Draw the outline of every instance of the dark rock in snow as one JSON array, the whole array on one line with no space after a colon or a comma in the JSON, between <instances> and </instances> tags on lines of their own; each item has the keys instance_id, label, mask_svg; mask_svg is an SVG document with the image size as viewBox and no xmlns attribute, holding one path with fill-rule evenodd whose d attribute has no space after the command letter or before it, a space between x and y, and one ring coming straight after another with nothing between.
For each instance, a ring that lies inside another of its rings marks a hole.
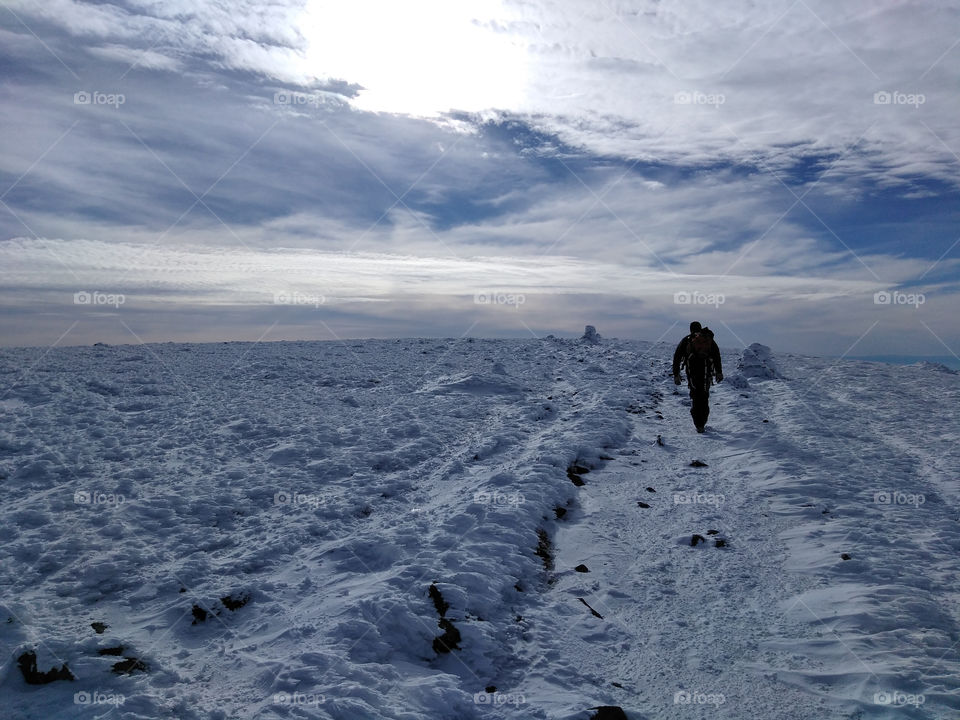
<instances>
[{"instance_id":1,"label":"dark rock in snow","mask_svg":"<svg viewBox=\"0 0 960 720\"><path fill-rule=\"evenodd\" d=\"M223 605L230 611L234 611L242 607L248 603L252 597L247 593L241 593L236 595L228 595L221 598L220 599Z\"/></svg>"},{"instance_id":2,"label":"dark rock in snow","mask_svg":"<svg viewBox=\"0 0 960 720\"><path fill-rule=\"evenodd\" d=\"M441 593L434 582L428 589L428 593L438 614L441 618L445 616L446 612L449 607L449 605L443 598Z\"/></svg>"},{"instance_id":3,"label":"dark rock in snow","mask_svg":"<svg viewBox=\"0 0 960 720\"><path fill-rule=\"evenodd\" d=\"M60 668L53 668L45 672L40 672L37 667L37 660L36 653L32 651L22 653L18 658L17 662L26 683L34 685L47 684L59 680L73 681L76 679L69 669L65 662Z\"/></svg>"},{"instance_id":4,"label":"dark rock in snow","mask_svg":"<svg viewBox=\"0 0 960 720\"><path fill-rule=\"evenodd\" d=\"M620 706L598 706L589 709L598 711L591 716L590 720L629 720L628 717Z\"/></svg>"},{"instance_id":5,"label":"dark rock in snow","mask_svg":"<svg viewBox=\"0 0 960 720\"><path fill-rule=\"evenodd\" d=\"M585 573L590 572L588 567L584 564L580 564L573 569L578 572Z\"/></svg>"},{"instance_id":6,"label":"dark rock in snow","mask_svg":"<svg viewBox=\"0 0 960 720\"><path fill-rule=\"evenodd\" d=\"M705 543L706 539L702 535L696 534L692 534L690 545L694 547L701 543Z\"/></svg>"},{"instance_id":7,"label":"dark rock in snow","mask_svg":"<svg viewBox=\"0 0 960 720\"><path fill-rule=\"evenodd\" d=\"M103 634L109 626L107 624L100 622L91 622L91 628L98 634Z\"/></svg>"},{"instance_id":8,"label":"dark rock in snow","mask_svg":"<svg viewBox=\"0 0 960 720\"><path fill-rule=\"evenodd\" d=\"M439 654L448 653L455 649L460 650L459 643L462 639L459 632L449 619L441 618L438 625L444 632L433 640L433 650Z\"/></svg>"},{"instance_id":9,"label":"dark rock in snow","mask_svg":"<svg viewBox=\"0 0 960 720\"><path fill-rule=\"evenodd\" d=\"M125 657L124 660L115 663L112 667L112 671L117 674L131 674L135 672L147 672L149 669L145 663L137 658L131 657Z\"/></svg>"},{"instance_id":10,"label":"dark rock in snow","mask_svg":"<svg viewBox=\"0 0 960 720\"><path fill-rule=\"evenodd\" d=\"M549 536L545 530L540 529L537 531L538 539L538 545L535 554L542 559L545 569L549 571L553 569L554 563L552 553L552 545Z\"/></svg>"},{"instance_id":11,"label":"dark rock in snow","mask_svg":"<svg viewBox=\"0 0 960 720\"><path fill-rule=\"evenodd\" d=\"M581 339L583 341L590 344L599 344L602 338L593 325L586 325L584 334Z\"/></svg>"},{"instance_id":12,"label":"dark rock in snow","mask_svg":"<svg viewBox=\"0 0 960 720\"><path fill-rule=\"evenodd\" d=\"M704 462L699 460L695 460L690 463L690 467L708 467L708 465Z\"/></svg>"},{"instance_id":13,"label":"dark rock in snow","mask_svg":"<svg viewBox=\"0 0 960 720\"><path fill-rule=\"evenodd\" d=\"M603 619L603 616L601 615L588 604L584 598L580 597L577 599L583 604L590 610L591 614L599 619Z\"/></svg>"},{"instance_id":14,"label":"dark rock in snow","mask_svg":"<svg viewBox=\"0 0 960 720\"><path fill-rule=\"evenodd\" d=\"M195 625L199 623L205 622L210 615L205 609L195 604L194 604L192 608L192 612L194 619L192 624Z\"/></svg>"}]
</instances>

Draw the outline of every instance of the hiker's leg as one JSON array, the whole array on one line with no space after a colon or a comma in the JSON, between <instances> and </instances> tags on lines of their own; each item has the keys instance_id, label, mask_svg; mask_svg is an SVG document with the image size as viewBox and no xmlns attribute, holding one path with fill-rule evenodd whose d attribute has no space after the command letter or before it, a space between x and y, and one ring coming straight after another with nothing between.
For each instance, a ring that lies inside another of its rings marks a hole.
<instances>
[{"instance_id":1,"label":"hiker's leg","mask_svg":"<svg viewBox=\"0 0 960 720\"><path fill-rule=\"evenodd\" d=\"M692 406L691 407L691 414L695 425L701 427L706 424L709 413L709 407L708 403L709 391L705 389L691 389Z\"/></svg>"}]
</instances>

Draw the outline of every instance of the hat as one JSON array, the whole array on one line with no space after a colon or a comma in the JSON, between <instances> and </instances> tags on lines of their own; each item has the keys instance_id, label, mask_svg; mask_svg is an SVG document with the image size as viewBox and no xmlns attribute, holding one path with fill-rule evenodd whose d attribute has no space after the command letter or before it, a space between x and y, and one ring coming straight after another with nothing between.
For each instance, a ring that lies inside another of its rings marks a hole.
<instances>
[{"instance_id":1,"label":"hat","mask_svg":"<svg viewBox=\"0 0 960 720\"><path fill-rule=\"evenodd\" d=\"M693 333L699 332L702 328L701 324L697 321L690 322L690 332Z\"/></svg>"}]
</instances>

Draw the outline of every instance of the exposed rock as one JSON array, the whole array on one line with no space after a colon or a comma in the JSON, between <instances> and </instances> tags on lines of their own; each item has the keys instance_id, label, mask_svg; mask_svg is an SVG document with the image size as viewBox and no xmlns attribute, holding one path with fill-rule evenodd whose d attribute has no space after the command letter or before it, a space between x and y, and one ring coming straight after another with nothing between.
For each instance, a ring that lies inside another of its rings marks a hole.
<instances>
[{"instance_id":1,"label":"exposed rock","mask_svg":"<svg viewBox=\"0 0 960 720\"><path fill-rule=\"evenodd\" d=\"M591 716L590 720L630 720L621 707L617 706L597 706L589 709L598 711Z\"/></svg>"},{"instance_id":2,"label":"exposed rock","mask_svg":"<svg viewBox=\"0 0 960 720\"><path fill-rule=\"evenodd\" d=\"M32 651L26 651L18 657L17 662L25 681L29 684L35 685L46 684L59 680L64 680L73 681L76 679L69 669L65 662L59 669L55 667L45 672L38 671L36 653Z\"/></svg>"},{"instance_id":3,"label":"exposed rock","mask_svg":"<svg viewBox=\"0 0 960 720\"><path fill-rule=\"evenodd\" d=\"M581 341L591 344L599 344L602 338L593 325L586 325L584 334L581 339Z\"/></svg>"},{"instance_id":4,"label":"exposed rock","mask_svg":"<svg viewBox=\"0 0 960 720\"><path fill-rule=\"evenodd\" d=\"M112 666L112 671L117 674L131 674L135 672L146 672L150 669L144 662L134 657L125 657L123 660L116 663Z\"/></svg>"},{"instance_id":5,"label":"exposed rock","mask_svg":"<svg viewBox=\"0 0 960 720\"><path fill-rule=\"evenodd\" d=\"M538 545L535 554L542 559L545 569L549 571L553 569L554 565L551 542L549 536L545 530L541 529L537 530L538 540Z\"/></svg>"},{"instance_id":6,"label":"exposed rock","mask_svg":"<svg viewBox=\"0 0 960 720\"><path fill-rule=\"evenodd\" d=\"M588 604L584 598L580 597L577 599L586 606L590 610L591 614L600 619L603 619L603 616L601 615Z\"/></svg>"}]
</instances>

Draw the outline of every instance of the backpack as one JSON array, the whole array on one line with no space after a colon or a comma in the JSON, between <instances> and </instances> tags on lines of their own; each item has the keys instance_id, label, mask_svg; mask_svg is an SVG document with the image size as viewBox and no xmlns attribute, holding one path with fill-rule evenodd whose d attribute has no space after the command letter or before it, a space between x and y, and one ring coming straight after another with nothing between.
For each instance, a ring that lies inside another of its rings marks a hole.
<instances>
[{"instance_id":1,"label":"backpack","mask_svg":"<svg viewBox=\"0 0 960 720\"><path fill-rule=\"evenodd\" d=\"M713 344L713 334L707 327L691 335L687 345L687 353L685 361L688 383L692 386L701 388L710 386L713 372L712 350Z\"/></svg>"}]
</instances>

